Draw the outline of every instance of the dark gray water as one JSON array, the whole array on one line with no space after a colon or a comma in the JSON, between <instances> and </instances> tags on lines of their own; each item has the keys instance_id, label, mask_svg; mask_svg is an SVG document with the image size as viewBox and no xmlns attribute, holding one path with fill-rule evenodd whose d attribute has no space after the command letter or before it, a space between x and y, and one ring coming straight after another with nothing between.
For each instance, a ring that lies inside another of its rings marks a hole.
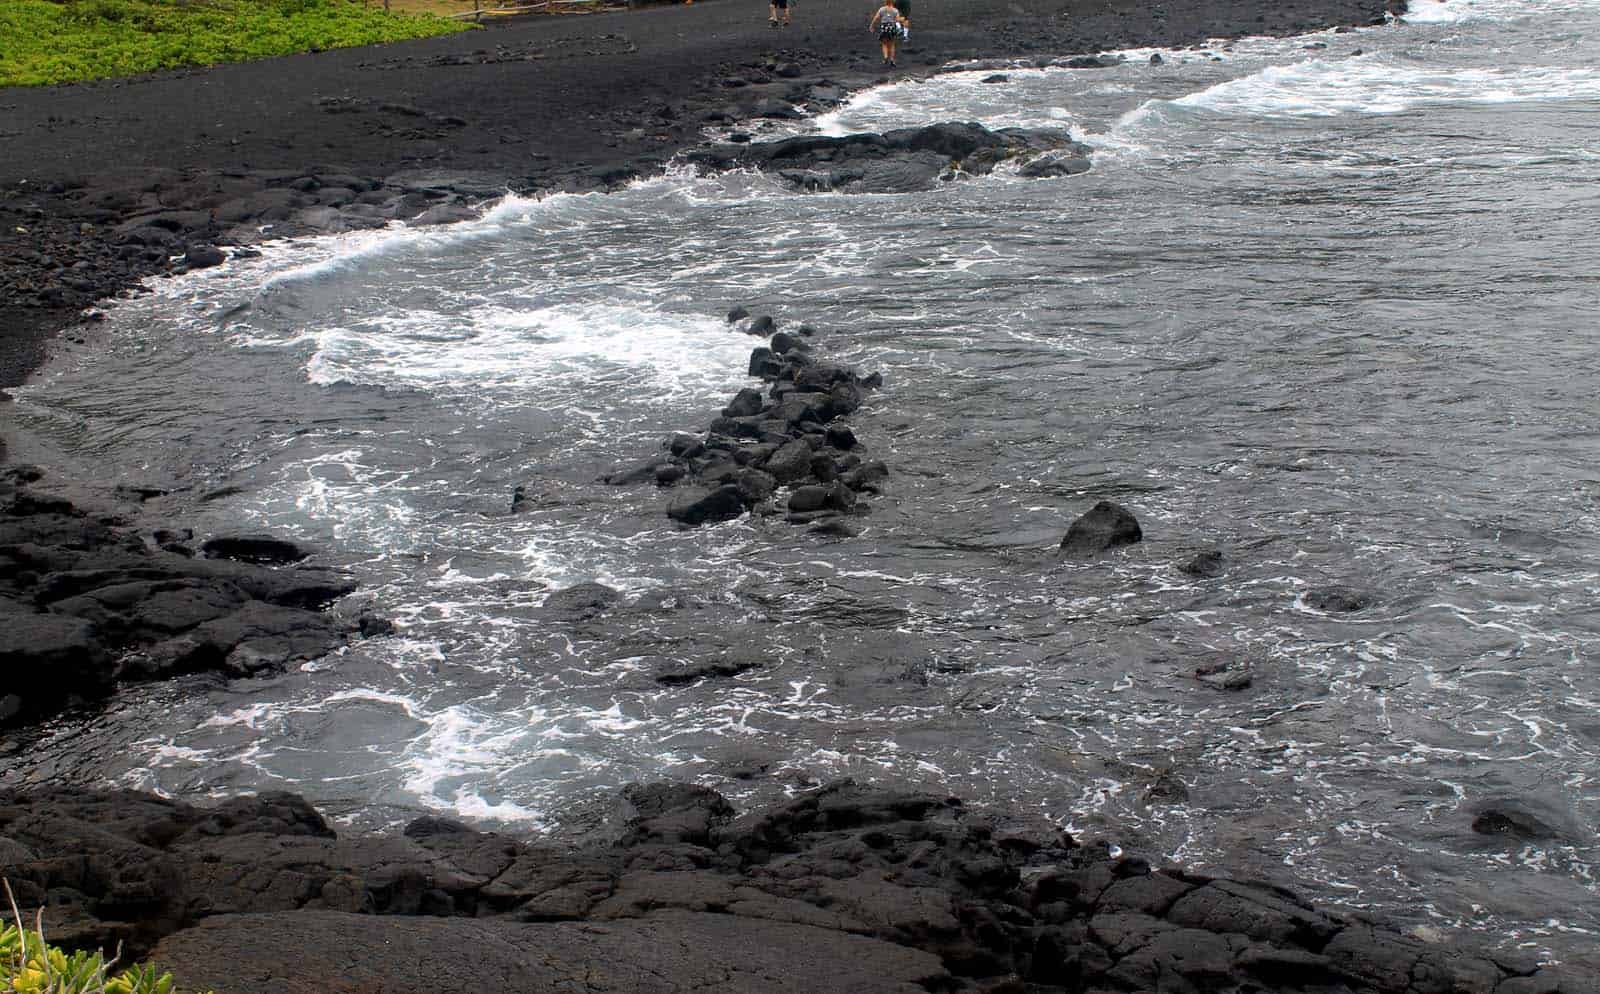
<instances>
[{"instance_id":1,"label":"dark gray water","mask_svg":"<svg viewBox=\"0 0 1600 994\"><path fill-rule=\"evenodd\" d=\"M10 781L111 782L194 796L285 786L363 826L431 808L528 829L558 826L563 808L630 779L692 778L754 803L839 775L932 788L1025 811L1196 867L1223 865L1294 883L1314 899L1387 914L1431 937L1470 927L1484 940L1598 972L1600 824L1600 358L1600 71L1590 67L1600 12L1582 0L1419 3L1410 26L1242 44L1099 72L1017 71L1001 86L974 72L876 90L810 127L842 132L954 119L1068 128L1097 147L1090 174L1042 182L1000 175L910 196L797 196L756 175L662 177L618 194L507 201L473 225L281 245L261 259L173 283L114 313L110 345L57 364L21 397L27 422L63 459L104 480L190 486L150 513L181 513L205 530L266 529L309 539L363 582L356 602L398 621L400 637L368 642L283 677L214 689L137 687L92 725L62 728L5 773ZM646 457L672 429L699 429L740 385L751 342L721 320L733 303L819 326L825 353L889 380L853 424L895 476L854 540L830 541L760 518L679 532L662 515L668 492L595 485L599 474ZM1146 542L1100 564L1060 563L1052 552L1071 519L1103 497L1127 504L1143 521ZM627 591L627 605L590 623L554 622L541 607L550 591L592 580ZM669 689L651 679L660 659L704 660L729 651L765 664L733 680ZM1473 833L1476 812L1509 802L1554 830L1538 841ZM1307 595L1336 585L1371 594L1364 611L1327 614ZM1196 580L1175 566L1206 548L1224 552L1223 576ZM1231 693L1195 680L1195 668L1226 665L1252 682ZM509 516L511 488L526 483L535 509ZM244 492L202 504L195 495L227 484Z\"/></svg>"}]
</instances>

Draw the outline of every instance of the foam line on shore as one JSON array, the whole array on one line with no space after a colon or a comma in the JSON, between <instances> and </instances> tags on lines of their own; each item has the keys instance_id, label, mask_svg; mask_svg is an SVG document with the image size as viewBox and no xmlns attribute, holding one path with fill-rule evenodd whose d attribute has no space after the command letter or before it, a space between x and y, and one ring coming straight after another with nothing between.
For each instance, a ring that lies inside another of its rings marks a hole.
<instances>
[{"instance_id":1,"label":"foam line on shore","mask_svg":"<svg viewBox=\"0 0 1600 994\"><path fill-rule=\"evenodd\" d=\"M1364 55L1332 63L1317 58L1282 68L1277 65L1172 101L1173 106L1229 114L1269 114L1310 117L1346 114L1398 114L1427 104L1496 103L1600 99L1600 70L1581 68L1543 68L1520 71L1501 69L1460 69L1451 71L1407 66L1377 55Z\"/></svg>"},{"instance_id":2,"label":"foam line on shore","mask_svg":"<svg viewBox=\"0 0 1600 994\"><path fill-rule=\"evenodd\" d=\"M1402 20L1412 24L1459 24L1477 21L1501 21L1533 16L1546 17L1576 10L1585 10L1591 7L1589 0L1539 0L1535 3L1528 0L1410 0Z\"/></svg>"}]
</instances>

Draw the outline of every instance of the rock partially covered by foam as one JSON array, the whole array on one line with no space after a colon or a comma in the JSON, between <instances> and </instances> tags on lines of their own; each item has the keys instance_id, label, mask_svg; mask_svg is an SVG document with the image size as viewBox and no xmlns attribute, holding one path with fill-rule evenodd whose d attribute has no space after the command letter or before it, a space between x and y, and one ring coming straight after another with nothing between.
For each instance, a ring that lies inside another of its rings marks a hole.
<instances>
[{"instance_id":1,"label":"rock partially covered by foam","mask_svg":"<svg viewBox=\"0 0 1600 994\"><path fill-rule=\"evenodd\" d=\"M679 432L662 443L666 455L602 477L614 486L650 483L665 487L683 486L668 503L667 515L676 522L691 527L736 519L753 510L774 514L786 511L791 523L810 524L839 516L865 514L869 508L859 495L879 493L890 472L883 462L862 460L862 442L843 419L863 406L868 392L884 382L880 373L862 377L848 367L818 359L809 340L816 330L802 324L795 333L779 332L752 352L748 373L765 381L767 390L743 387L726 403L703 436ZM830 528L829 535L853 535L853 529Z\"/></svg>"},{"instance_id":2,"label":"rock partially covered by foam","mask_svg":"<svg viewBox=\"0 0 1600 994\"><path fill-rule=\"evenodd\" d=\"M1030 175L1067 175L1089 169L1089 147L1073 141L1067 131L1007 128L994 131L972 122L948 122L923 127L837 137L808 135L773 142L720 144L689 151L687 160L706 169L758 168L778 176L797 189L816 192L894 193L930 189L942 180L989 173L1003 161L1041 162Z\"/></svg>"}]
</instances>

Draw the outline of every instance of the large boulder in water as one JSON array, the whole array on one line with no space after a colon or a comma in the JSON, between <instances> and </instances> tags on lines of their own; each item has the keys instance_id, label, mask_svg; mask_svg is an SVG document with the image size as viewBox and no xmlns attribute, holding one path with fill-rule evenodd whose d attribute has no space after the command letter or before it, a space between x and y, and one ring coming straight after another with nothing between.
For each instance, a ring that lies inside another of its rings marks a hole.
<instances>
[{"instance_id":1,"label":"large boulder in water","mask_svg":"<svg viewBox=\"0 0 1600 994\"><path fill-rule=\"evenodd\" d=\"M1136 543L1142 540L1142 532L1136 517L1126 508L1108 501L1100 501L1089 511L1074 521L1060 544L1060 550L1067 555L1083 557L1096 555L1113 547Z\"/></svg>"}]
</instances>

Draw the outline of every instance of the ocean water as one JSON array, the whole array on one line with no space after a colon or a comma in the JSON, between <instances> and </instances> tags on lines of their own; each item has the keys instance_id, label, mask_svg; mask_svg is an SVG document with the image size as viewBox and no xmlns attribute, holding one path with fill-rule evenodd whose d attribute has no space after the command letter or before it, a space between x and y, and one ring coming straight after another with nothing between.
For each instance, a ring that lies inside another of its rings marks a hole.
<instances>
[{"instance_id":1,"label":"ocean water","mask_svg":"<svg viewBox=\"0 0 1600 994\"><path fill-rule=\"evenodd\" d=\"M86 476L175 488L149 511L210 531L267 530L305 539L362 582L350 605L394 619L400 630L267 680L130 687L99 718L59 726L0 770L0 782L114 783L198 799L251 789L294 789L358 829L442 810L510 831L569 831L568 811L628 780L687 778L757 805L839 776L953 793L997 810L1028 811L1154 857L1281 880L1318 902L1382 914L1430 938L1460 933L1600 977L1600 400L1600 182L1600 7L1576 0L1417 0L1403 25L1160 52L1138 50L1114 70L975 70L868 90L828 116L764 131L845 133L951 120L1066 129L1095 149L1090 173L1043 181L1003 173L910 195L802 195L756 173L667 173L614 194L507 198L470 224L271 244L263 257L170 282L112 312L104 346L56 361L18 400L23 423ZM817 327L820 353L887 378L851 424L894 475L851 540L827 540L762 517L680 531L663 515L671 491L597 484L599 475L643 461L675 430L700 430L741 385L752 341L722 319L732 305ZM1054 549L1074 517L1102 498L1134 510L1146 541L1096 563L1061 562ZM622 590L625 603L600 618L574 622L544 608L550 593L586 581ZM736 678L668 688L652 679L657 665L726 655L761 664ZM1473 832L1474 816L1497 805L1532 813L1551 829L1537 840ZM1313 594L1333 586L1365 592L1365 610L1329 614ZM1176 566L1204 549L1224 553L1222 576L1197 580ZM1195 678L1197 667L1249 673L1249 687L1225 692Z\"/></svg>"}]
</instances>

